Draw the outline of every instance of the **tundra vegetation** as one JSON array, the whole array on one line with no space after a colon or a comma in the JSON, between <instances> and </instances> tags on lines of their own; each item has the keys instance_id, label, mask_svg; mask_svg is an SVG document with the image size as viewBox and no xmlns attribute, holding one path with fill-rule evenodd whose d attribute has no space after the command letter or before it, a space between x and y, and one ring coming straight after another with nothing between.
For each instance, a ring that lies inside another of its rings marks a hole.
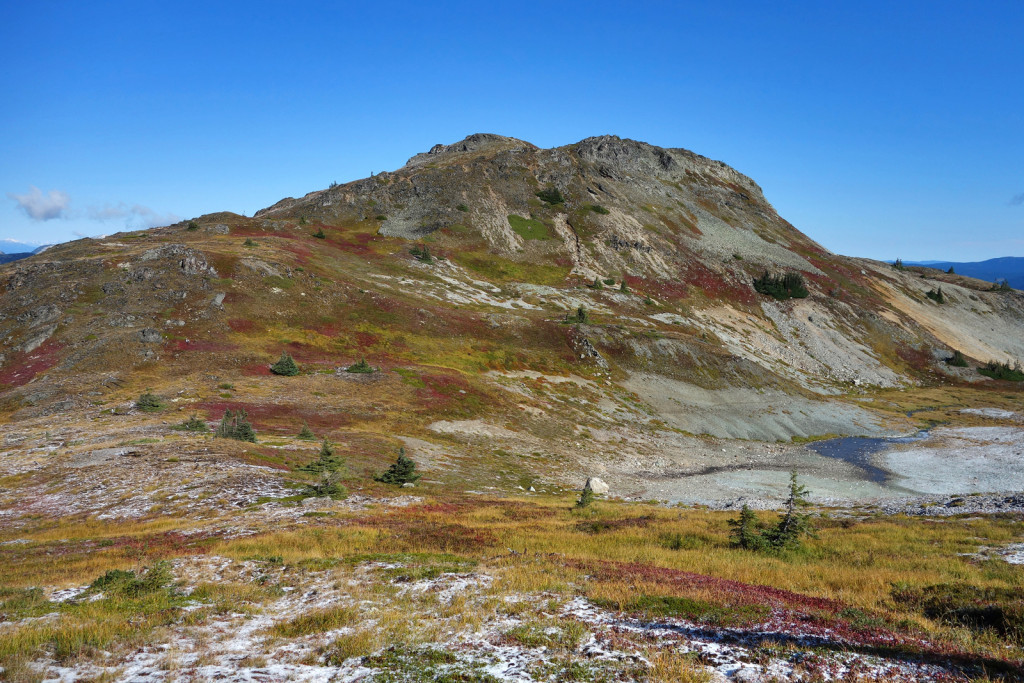
<instances>
[{"instance_id":1,"label":"tundra vegetation","mask_svg":"<svg viewBox=\"0 0 1024 683\"><path fill-rule=\"evenodd\" d=\"M6 340L0 355L0 680L382 680L705 681L722 672L789 680L1021 680L1023 566L1006 561L1024 536L1019 502L993 514L979 513L971 495L913 510L872 504L804 506L805 492L854 465L785 482L782 461L824 434L909 433L927 426L1011 434L1021 409L1019 368L1002 362L957 372L958 358L1019 358L1022 295L935 270L929 273L830 254L784 222L748 177L700 156L607 137L552 151L491 137L414 158L408 167L276 204L250 217L221 212L176 225L61 245L0 270L0 315ZM781 510L669 503L656 483L774 480ZM713 435L684 421L695 416L716 427L718 399L730 396L728 422L762 429L739 440ZM580 473L600 466L613 490L589 501L575 487ZM942 286L943 308L922 302L924 290ZM823 427L797 428L809 412ZM165 405L146 413L146 393Z\"/></svg>"}]
</instances>

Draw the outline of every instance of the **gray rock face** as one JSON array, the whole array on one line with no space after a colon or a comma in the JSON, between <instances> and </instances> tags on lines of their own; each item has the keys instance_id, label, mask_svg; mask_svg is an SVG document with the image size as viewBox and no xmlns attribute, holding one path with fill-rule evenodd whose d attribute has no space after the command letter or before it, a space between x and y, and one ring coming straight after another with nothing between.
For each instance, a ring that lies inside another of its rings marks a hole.
<instances>
[{"instance_id":1,"label":"gray rock face","mask_svg":"<svg viewBox=\"0 0 1024 683\"><path fill-rule=\"evenodd\" d=\"M141 255L140 261L149 261L166 258L177 258L179 268L187 275L206 275L217 276L216 272L207 262L203 254L182 244L171 244L148 250Z\"/></svg>"},{"instance_id":2,"label":"gray rock face","mask_svg":"<svg viewBox=\"0 0 1024 683\"><path fill-rule=\"evenodd\" d=\"M599 478L595 477L589 477L586 483L584 489L589 489L595 494L606 494L609 490L609 485Z\"/></svg>"},{"instance_id":3,"label":"gray rock face","mask_svg":"<svg viewBox=\"0 0 1024 683\"><path fill-rule=\"evenodd\" d=\"M138 336L142 343L159 343L163 341L163 336L159 330L152 328L146 328L139 331Z\"/></svg>"},{"instance_id":4,"label":"gray rock face","mask_svg":"<svg viewBox=\"0 0 1024 683\"><path fill-rule=\"evenodd\" d=\"M49 325L37 333L33 334L23 343L17 349L27 353L35 350L50 338L56 330L57 325Z\"/></svg>"},{"instance_id":5,"label":"gray rock face","mask_svg":"<svg viewBox=\"0 0 1024 683\"><path fill-rule=\"evenodd\" d=\"M245 258L240 261L240 265L258 274L265 276L272 276L281 277L282 273L278 269L263 261L253 258Z\"/></svg>"}]
</instances>

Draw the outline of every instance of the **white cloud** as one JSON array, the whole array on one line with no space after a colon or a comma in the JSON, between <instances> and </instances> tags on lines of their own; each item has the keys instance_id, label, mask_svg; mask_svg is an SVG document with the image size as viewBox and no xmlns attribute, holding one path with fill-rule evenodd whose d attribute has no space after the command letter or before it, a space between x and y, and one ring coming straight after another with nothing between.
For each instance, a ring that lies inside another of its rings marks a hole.
<instances>
[{"instance_id":1,"label":"white cloud","mask_svg":"<svg viewBox=\"0 0 1024 683\"><path fill-rule=\"evenodd\" d=\"M8 197L17 203L20 208L31 218L38 221L46 221L59 218L65 218L70 201L70 196L65 192L58 190L50 190L46 195L37 187L31 186L29 192L22 195L7 193Z\"/></svg>"},{"instance_id":2,"label":"white cloud","mask_svg":"<svg viewBox=\"0 0 1024 683\"><path fill-rule=\"evenodd\" d=\"M113 205L108 204L101 207L89 207L87 214L88 218L101 222L124 219L126 225L135 223L135 227L144 228L157 227L177 222L181 219L173 213L161 214L148 207L139 204L129 205L123 202Z\"/></svg>"}]
</instances>

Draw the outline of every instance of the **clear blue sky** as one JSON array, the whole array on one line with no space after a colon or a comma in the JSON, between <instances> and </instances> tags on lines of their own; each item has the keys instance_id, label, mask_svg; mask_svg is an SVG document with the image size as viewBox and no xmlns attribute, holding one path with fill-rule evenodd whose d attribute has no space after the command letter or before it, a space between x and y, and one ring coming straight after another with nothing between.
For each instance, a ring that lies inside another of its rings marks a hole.
<instances>
[{"instance_id":1,"label":"clear blue sky","mask_svg":"<svg viewBox=\"0 0 1024 683\"><path fill-rule=\"evenodd\" d=\"M399 167L413 154L478 131L516 136L547 148L605 132L694 151L724 161L755 179L784 218L835 252L881 258L972 260L1024 253L1024 2L762 2L417 3L0 2L0 238L42 243L96 235L224 210L249 214L280 199Z\"/></svg>"}]
</instances>

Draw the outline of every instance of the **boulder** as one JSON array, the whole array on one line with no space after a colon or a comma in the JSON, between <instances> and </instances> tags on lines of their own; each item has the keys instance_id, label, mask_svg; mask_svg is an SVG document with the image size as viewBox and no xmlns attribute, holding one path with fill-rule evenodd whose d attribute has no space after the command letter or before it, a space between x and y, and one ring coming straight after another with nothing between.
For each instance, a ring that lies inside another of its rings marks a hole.
<instances>
[{"instance_id":1,"label":"boulder","mask_svg":"<svg viewBox=\"0 0 1024 683\"><path fill-rule=\"evenodd\" d=\"M142 343L158 343L163 341L163 336L159 330L152 328L145 328L138 333L138 337Z\"/></svg>"},{"instance_id":2,"label":"boulder","mask_svg":"<svg viewBox=\"0 0 1024 683\"><path fill-rule=\"evenodd\" d=\"M599 478L595 477L588 478L584 489L589 489L595 494L606 494L609 490L609 485Z\"/></svg>"}]
</instances>

